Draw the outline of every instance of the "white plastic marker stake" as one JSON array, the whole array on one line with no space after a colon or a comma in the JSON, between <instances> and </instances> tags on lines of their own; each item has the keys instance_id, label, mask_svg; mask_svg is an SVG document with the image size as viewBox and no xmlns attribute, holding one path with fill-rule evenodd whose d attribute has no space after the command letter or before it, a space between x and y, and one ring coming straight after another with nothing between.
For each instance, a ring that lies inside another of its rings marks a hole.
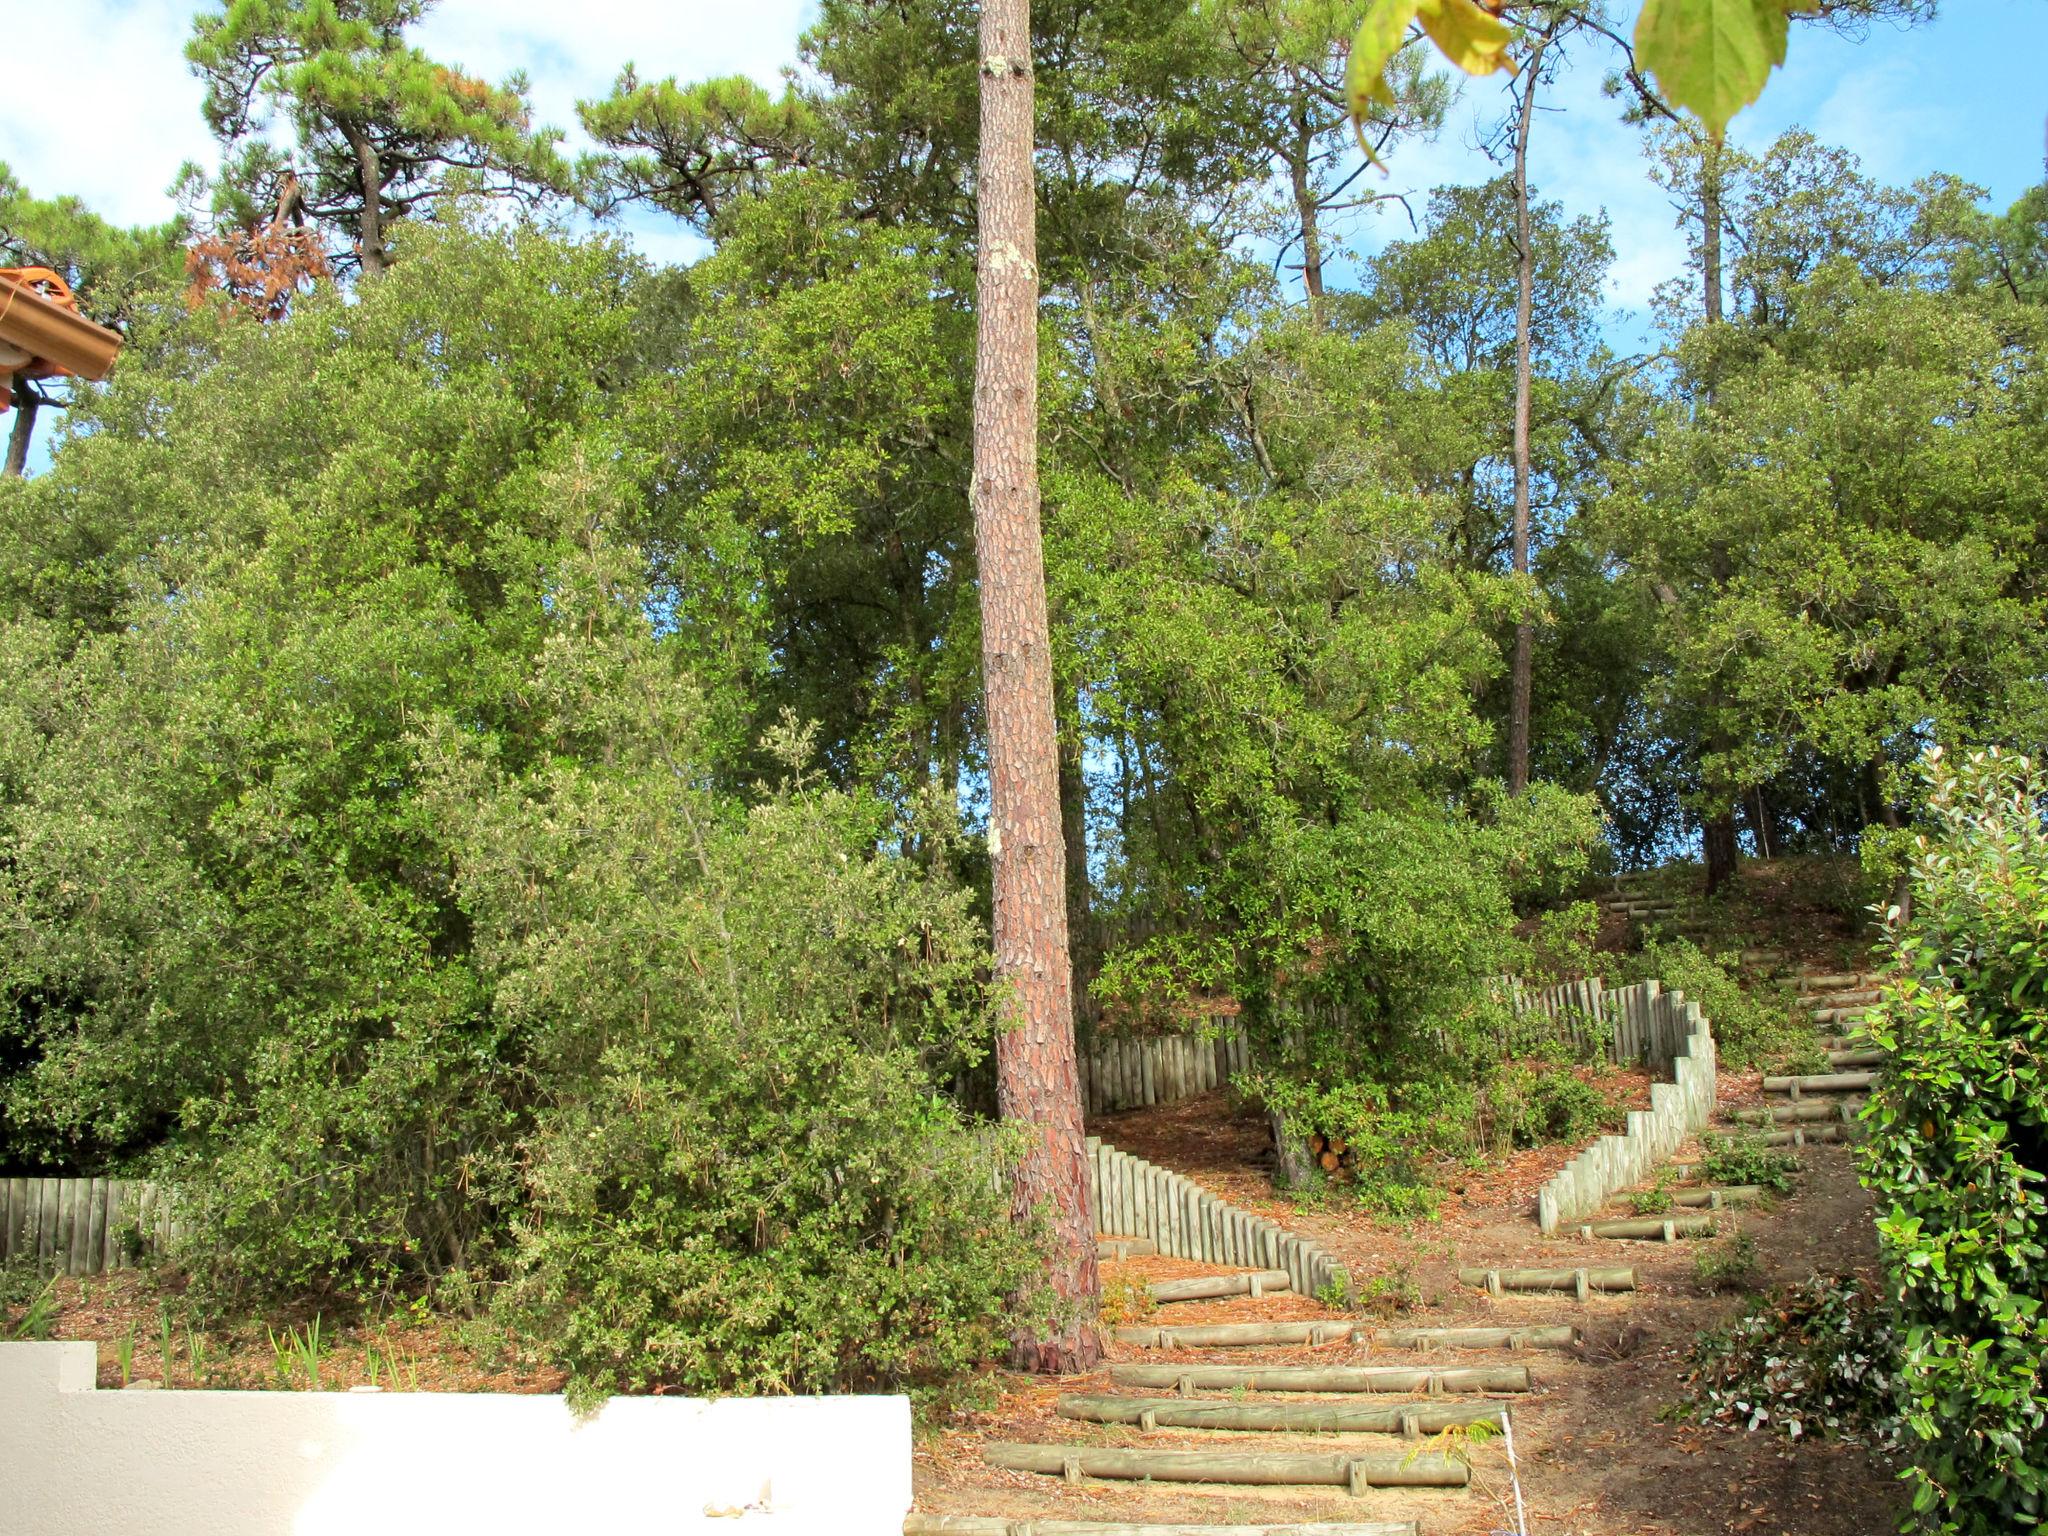
<instances>
[{"instance_id":1,"label":"white plastic marker stake","mask_svg":"<svg viewBox=\"0 0 2048 1536\"><path fill-rule=\"evenodd\" d=\"M1517 1536L1527 1536L1526 1521L1515 1456L1512 1431L1512 1414L1508 1405L1503 1403L1501 1417L1507 1453L1510 1464L1511 1481L1514 1491L1516 1508Z\"/></svg>"}]
</instances>

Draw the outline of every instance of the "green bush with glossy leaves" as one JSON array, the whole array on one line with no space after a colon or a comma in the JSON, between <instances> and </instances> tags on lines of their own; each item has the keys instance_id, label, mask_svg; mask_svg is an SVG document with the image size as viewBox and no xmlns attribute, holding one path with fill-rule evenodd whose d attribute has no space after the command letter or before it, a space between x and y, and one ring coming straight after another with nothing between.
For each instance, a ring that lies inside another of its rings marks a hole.
<instances>
[{"instance_id":1,"label":"green bush with glossy leaves","mask_svg":"<svg viewBox=\"0 0 2048 1536\"><path fill-rule=\"evenodd\" d=\"M2027 758L1986 750L1954 762L1935 750L1923 759L1929 828L1913 845L1911 917L1893 922L1898 973L1865 1027L1889 1057L1868 1109L1864 1178L1876 1196L1878 1231L1897 1318L1899 1410L1907 1431L1916 1518L1929 1530L1973 1536L2036 1528L2048 1515L2048 1045L2048 777Z\"/></svg>"}]
</instances>

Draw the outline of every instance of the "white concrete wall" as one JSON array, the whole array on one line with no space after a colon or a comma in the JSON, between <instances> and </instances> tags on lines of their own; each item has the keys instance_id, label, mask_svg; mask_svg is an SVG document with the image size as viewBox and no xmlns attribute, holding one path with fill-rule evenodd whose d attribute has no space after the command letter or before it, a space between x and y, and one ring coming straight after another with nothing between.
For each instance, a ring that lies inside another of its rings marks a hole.
<instances>
[{"instance_id":1,"label":"white concrete wall","mask_svg":"<svg viewBox=\"0 0 2048 1536\"><path fill-rule=\"evenodd\" d=\"M898 1536L911 1503L911 1422L904 1397L700 1399L620 1397L579 1423L558 1395L95 1390L97 1347L89 1343L0 1343L0 1531L10 1536L127 1532L167 1536L327 1536L406 1533L573 1536L582 1532Z\"/></svg>"}]
</instances>

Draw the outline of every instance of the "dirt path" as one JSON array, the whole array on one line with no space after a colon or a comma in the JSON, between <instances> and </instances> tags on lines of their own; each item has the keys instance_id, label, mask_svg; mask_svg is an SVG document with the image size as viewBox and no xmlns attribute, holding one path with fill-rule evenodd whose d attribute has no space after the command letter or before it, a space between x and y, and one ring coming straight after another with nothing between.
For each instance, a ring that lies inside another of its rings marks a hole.
<instances>
[{"instance_id":1,"label":"dirt path","mask_svg":"<svg viewBox=\"0 0 2048 1536\"><path fill-rule=\"evenodd\" d=\"M1680 1395L1685 1355L1699 1334L1738 1315L1741 1297L1706 1294L1692 1274L1696 1245L1541 1239L1530 1214L1535 1186L1566 1158L1568 1148L1524 1155L1465 1184L1439 1219L1396 1228L1335 1207L1299 1210L1273 1199L1264 1171L1264 1132L1256 1120L1231 1116L1221 1095L1106 1118L1091 1131L1321 1241L1361 1279L1416 1298L1397 1320L1402 1327L1577 1323L1584 1338L1579 1350L1401 1352L1342 1343L1318 1348L1172 1352L1110 1345L1111 1360L1204 1360L1242 1364L1528 1364L1536 1390L1510 1399L1521 1490L1530 1536L1725 1536L1858 1536L1895 1529L1902 1506L1891 1472L1855 1446L1802 1444L1658 1419ZM1054 1441L1066 1444L1403 1455L1415 1445L1387 1435L1257 1435L1103 1427L1057 1418L1052 1407L1060 1391L1129 1393L1102 1374L1056 1383L1004 1376L996 1403L957 1419L920 1448L916 1462L920 1511L1064 1519L1236 1523L1261 1520L1418 1520L1427 1536L1473 1536L1514 1530L1513 1483L1501 1440L1449 1448L1469 1456L1474 1474L1467 1490L1375 1489L1356 1498L1338 1489L1230 1488L1086 1481L1072 1488L1051 1477L988 1468L979 1454L986 1441ZM1723 1215L1724 1222L1755 1237L1765 1286L1803 1280L1811 1273L1874 1269L1876 1257L1867 1204L1846 1147L1806 1147L1797 1191L1768 1209ZM1639 1290L1622 1296L1491 1297L1457 1282L1457 1266L1573 1265L1634 1265ZM1273 1296L1160 1307L1147 1323L1272 1320L1330 1315L1310 1297ZM1182 1260L1139 1259L1105 1269L1112 1279L1144 1281L1211 1270ZM1752 1085L1729 1084L1733 1101L1753 1097Z\"/></svg>"}]
</instances>

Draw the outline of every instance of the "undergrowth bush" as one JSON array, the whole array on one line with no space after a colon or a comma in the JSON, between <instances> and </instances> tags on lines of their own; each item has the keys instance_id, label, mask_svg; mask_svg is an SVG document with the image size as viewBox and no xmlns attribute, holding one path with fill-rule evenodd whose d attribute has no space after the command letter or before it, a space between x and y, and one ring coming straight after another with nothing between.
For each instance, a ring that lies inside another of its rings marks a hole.
<instances>
[{"instance_id":1,"label":"undergrowth bush","mask_svg":"<svg viewBox=\"0 0 2048 1536\"><path fill-rule=\"evenodd\" d=\"M1893 1367L1895 1344L1882 1300L1853 1275L1814 1278L1755 1303L1734 1325L1705 1333L1690 1353L1687 1409L1702 1421L1736 1429L1767 1430L1795 1440L1809 1435L1851 1438L1883 1444L1896 1439Z\"/></svg>"},{"instance_id":2,"label":"undergrowth bush","mask_svg":"<svg viewBox=\"0 0 2048 1536\"><path fill-rule=\"evenodd\" d=\"M1564 1065L1535 1066L1509 1062L1498 1071L1489 1089L1495 1112L1493 1139L1497 1146L1532 1147L1555 1142L1577 1142L1624 1124L1623 1111L1595 1084Z\"/></svg>"},{"instance_id":3,"label":"undergrowth bush","mask_svg":"<svg viewBox=\"0 0 2048 1536\"><path fill-rule=\"evenodd\" d=\"M1789 1193L1800 1164L1797 1157L1769 1146L1761 1133L1747 1132L1728 1136L1707 1133L1703 1139L1704 1154L1693 1171L1702 1180L1715 1185L1754 1185L1780 1194Z\"/></svg>"},{"instance_id":4,"label":"undergrowth bush","mask_svg":"<svg viewBox=\"0 0 2048 1536\"><path fill-rule=\"evenodd\" d=\"M1738 1071L1752 1068L1771 1055L1798 1044L1807 1032L1794 1024L1788 1000L1775 988L1765 993L1744 984L1738 973L1736 953L1709 953L1683 937L1655 941L1627 960L1617 986L1655 978L1662 982L1666 992L1683 991L1689 1000L1698 1002L1711 1024L1721 1065Z\"/></svg>"},{"instance_id":5,"label":"undergrowth bush","mask_svg":"<svg viewBox=\"0 0 2048 1536\"><path fill-rule=\"evenodd\" d=\"M1894 931L1899 974L1864 1027L1889 1057L1866 1114L1865 1180L1877 1196L1879 1237L1900 1321L1899 1382L1917 1511L1931 1528L1973 1536L2039 1526L2048 1515L2048 1079L2048 777L2028 759L1987 750L1954 763L1932 750L1923 761L1930 832L1916 839L1911 857L1913 915Z\"/></svg>"}]
</instances>

